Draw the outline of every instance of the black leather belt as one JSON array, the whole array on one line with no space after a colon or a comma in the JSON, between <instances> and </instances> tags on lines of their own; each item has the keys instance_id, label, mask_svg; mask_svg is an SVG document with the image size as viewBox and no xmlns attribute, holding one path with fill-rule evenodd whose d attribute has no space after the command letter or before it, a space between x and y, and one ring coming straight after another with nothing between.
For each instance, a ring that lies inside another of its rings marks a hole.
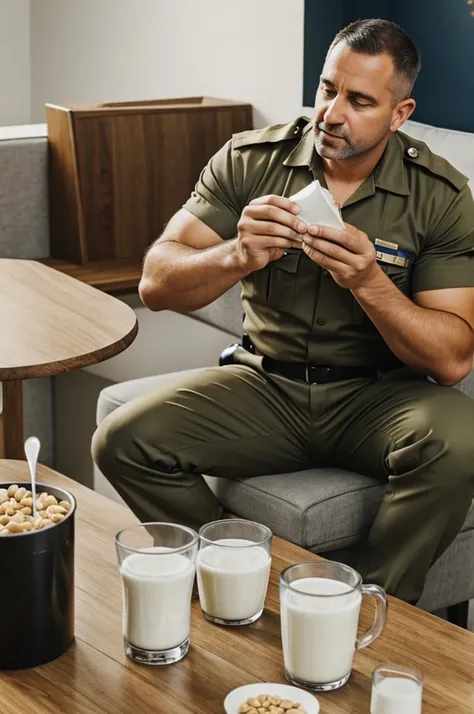
<instances>
[{"instance_id":1,"label":"black leather belt","mask_svg":"<svg viewBox=\"0 0 474 714\"><path fill-rule=\"evenodd\" d=\"M296 363L279 361L265 356L263 360L263 366L267 371L274 372L288 378L302 381L313 384L317 383L322 384L357 378L375 378L377 375L377 370L370 367L351 367L314 365L306 363Z\"/></svg>"},{"instance_id":2,"label":"black leather belt","mask_svg":"<svg viewBox=\"0 0 474 714\"><path fill-rule=\"evenodd\" d=\"M378 370L372 367L357 367L314 365L313 364L281 361L271 358L262 354L255 346L248 335L244 333L242 341L242 345L245 349L253 354L263 356L263 366L267 371L274 372L288 378L306 382L312 384L319 383L323 384L357 378L374 378L378 376Z\"/></svg>"}]
</instances>

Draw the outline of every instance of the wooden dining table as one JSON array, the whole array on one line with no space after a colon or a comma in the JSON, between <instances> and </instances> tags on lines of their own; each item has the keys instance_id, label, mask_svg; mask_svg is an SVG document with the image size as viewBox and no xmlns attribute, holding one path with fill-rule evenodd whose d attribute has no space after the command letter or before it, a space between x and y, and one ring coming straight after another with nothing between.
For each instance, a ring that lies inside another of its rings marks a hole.
<instances>
[{"instance_id":1,"label":"wooden dining table","mask_svg":"<svg viewBox=\"0 0 474 714\"><path fill-rule=\"evenodd\" d=\"M24 458L22 381L27 379L56 375L63 372L92 365L117 355L130 345L137 333L138 325L135 313L129 306L114 297L34 260L0 259L0 380L2 384L3 407L0 419L0 456L8 458Z\"/></svg>"}]
</instances>

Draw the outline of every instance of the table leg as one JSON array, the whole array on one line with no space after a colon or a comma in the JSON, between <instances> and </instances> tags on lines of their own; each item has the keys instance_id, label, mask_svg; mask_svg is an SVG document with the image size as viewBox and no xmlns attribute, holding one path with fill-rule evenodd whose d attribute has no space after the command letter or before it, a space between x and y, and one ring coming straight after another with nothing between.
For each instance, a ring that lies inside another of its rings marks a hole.
<instances>
[{"instance_id":1,"label":"table leg","mask_svg":"<svg viewBox=\"0 0 474 714\"><path fill-rule=\"evenodd\" d=\"M23 441L24 443L23 430L23 410L22 387L22 380L9 380L2 382L2 401L3 405L2 412L0 416L0 457L4 458L19 459L25 459Z\"/></svg>"}]
</instances>

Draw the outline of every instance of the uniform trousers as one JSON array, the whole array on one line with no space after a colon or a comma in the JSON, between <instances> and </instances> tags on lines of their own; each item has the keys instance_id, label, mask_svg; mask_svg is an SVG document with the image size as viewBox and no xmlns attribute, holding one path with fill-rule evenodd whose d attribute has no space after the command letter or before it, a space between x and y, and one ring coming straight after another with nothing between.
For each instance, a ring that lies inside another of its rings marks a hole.
<instances>
[{"instance_id":1,"label":"uniform trousers","mask_svg":"<svg viewBox=\"0 0 474 714\"><path fill-rule=\"evenodd\" d=\"M235 364L183 375L181 381L148 393L116 409L99 425L92 442L93 458L104 475L141 521L162 521L180 523L198 530L204 523L220 518L223 510L201 474L233 479L326 466L338 467L377 478L387 484L383 501L362 548L358 568L365 581L381 585L387 592L414 604L420 598L428 570L460 532L474 495L474 401L454 388L437 385L416 372L403 367L380 373L379 377L350 379L326 384L310 384L266 372L261 358L238 349Z\"/></svg>"}]
</instances>

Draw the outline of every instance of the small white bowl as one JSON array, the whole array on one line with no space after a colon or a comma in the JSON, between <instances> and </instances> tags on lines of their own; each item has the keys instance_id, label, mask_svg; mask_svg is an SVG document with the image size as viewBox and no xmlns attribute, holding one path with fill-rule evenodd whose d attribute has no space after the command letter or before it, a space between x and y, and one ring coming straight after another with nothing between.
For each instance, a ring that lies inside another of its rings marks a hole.
<instances>
[{"instance_id":1,"label":"small white bowl","mask_svg":"<svg viewBox=\"0 0 474 714\"><path fill-rule=\"evenodd\" d=\"M302 705L307 714L318 714L320 710L320 706L317 699L309 692L291 685L276 683L259 683L241 686L231 691L226 697L224 701L224 707L227 714L238 714L239 707L250 697L254 697L263 694L267 694L280 697L282 699L289 699Z\"/></svg>"}]
</instances>

